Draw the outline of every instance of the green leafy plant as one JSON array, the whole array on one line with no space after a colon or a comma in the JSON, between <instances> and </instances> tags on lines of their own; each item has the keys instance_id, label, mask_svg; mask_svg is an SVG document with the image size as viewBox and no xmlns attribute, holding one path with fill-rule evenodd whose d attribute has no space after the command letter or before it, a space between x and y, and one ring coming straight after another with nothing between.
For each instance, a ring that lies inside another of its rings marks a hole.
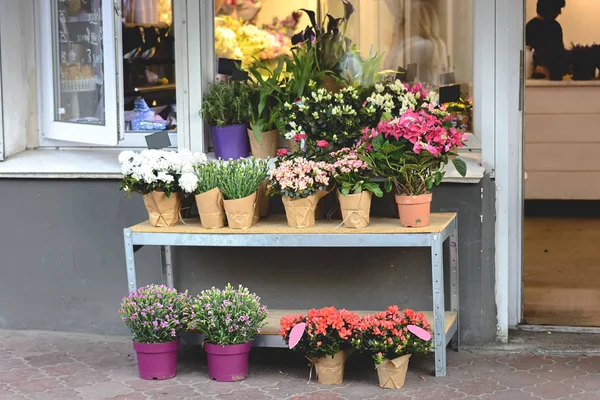
<instances>
[{"instance_id":1,"label":"green leafy plant","mask_svg":"<svg viewBox=\"0 0 600 400\"><path fill-rule=\"evenodd\" d=\"M266 180L268 171L268 160L252 158L230 161L226 162L223 171L221 182L219 187L225 199L230 200L241 199L249 196L257 191L262 182Z\"/></svg>"},{"instance_id":2,"label":"green leafy plant","mask_svg":"<svg viewBox=\"0 0 600 400\"><path fill-rule=\"evenodd\" d=\"M224 173L224 163L221 161L215 161L205 164L201 165L197 167L195 172L197 177L197 184L195 194L200 194L205 193L216 188L218 188L223 179Z\"/></svg>"},{"instance_id":3,"label":"green leafy plant","mask_svg":"<svg viewBox=\"0 0 600 400\"><path fill-rule=\"evenodd\" d=\"M191 309L191 300L186 293L180 293L163 285L148 285L137 290L122 299L119 311L122 320L134 335L134 341L140 343L164 343L174 341L187 327L188 319Z\"/></svg>"},{"instance_id":4,"label":"green leafy plant","mask_svg":"<svg viewBox=\"0 0 600 400\"><path fill-rule=\"evenodd\" d=\"M248 343L256 334L260 333L265 324L264 322L268 314L267 307L260 304L260 298L241 285L236 289L229 283L223 290L212 287L211 289L202 291L193 301L192 307L193 313L189 325L190 330L198 330L205 335L204 339L206 343L218 345L230 345Z\"/></svg>"},{"instance_id":5,"label":"green leafy plant","mask_svg":"<svg viewBox=\"0 0 600 400\"><path fill-rule=\"evenodd\" d=\"M219 127L247 123L252 119L252 108L251 103L250 88L244 83L235 81L229 82L217 82L211 85L203 97L201 114L203 119L210 125Z\"/></svg>"},{"instance_id":6,"label":"green leafy plant","mask_svg":"<svg viewBox=\"0 0 600 400\"><path fill-rule=\"evenodd\" d=\"M340 186L340 192L345 196L352 194L359 194L364 191L369 191L378 197L382 197L383 193L379 185L371 180L374 176L374 173L366 162L359 158L359 154L357 150L346 148L331 154L334 160L333 165L334 170L333 175L334 178Z\"/></svg>"}]
</instances>

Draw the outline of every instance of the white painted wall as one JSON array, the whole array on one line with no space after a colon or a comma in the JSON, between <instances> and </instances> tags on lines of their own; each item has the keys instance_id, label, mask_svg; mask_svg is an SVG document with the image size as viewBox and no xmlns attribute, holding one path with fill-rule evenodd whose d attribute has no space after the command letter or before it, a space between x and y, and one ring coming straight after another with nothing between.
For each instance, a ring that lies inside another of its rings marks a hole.
<instances>
[{"instance_id":1,"label":"white painted wall","mask_svg":"<svg viewBox=\"0 0 600 400\"><path fill-rule=\"evenodd\" d=\"M597 20L600 16L600 0L567 0L561 16L558 19L563 29L565 47L569 48L571 42L578 44L585 44L600 43L600 25ZM527 0L526 16L528 21L536 15L536 8L537 0Z\"/></svg>"}]
</instances>

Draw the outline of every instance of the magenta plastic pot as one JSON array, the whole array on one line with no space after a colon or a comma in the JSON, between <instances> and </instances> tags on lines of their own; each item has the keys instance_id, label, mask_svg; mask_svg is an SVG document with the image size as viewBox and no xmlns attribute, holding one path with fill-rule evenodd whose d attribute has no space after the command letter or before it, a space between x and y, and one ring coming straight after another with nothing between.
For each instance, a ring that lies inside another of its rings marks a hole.
<instances>
[{"instance_id":1,"label":"magenta plastic pot","mask_svg":"<svg viewBox=\"0 0 600 400\"><path fill-rule=\"evenodd\" d=\"M134 349L137 354L139 377L148 380L162 380L172 378L176 376L177 368L177 351L181 342L177 339L176 341L164 343L140 343L134 342Z\"/></svg>"},{"instance_id":2,"label":"magenta plastic pot","mask_svg":"<svg viewBox=\"0 0 600 400\"><path fill-rule=\"evenodd\" d=\"M226 160L231 159L247 158L250 150L249 145L249 141L246 124L236 124L238 125L222 126L224 127L211 126L211 133L216 157Z\"/></svg>"},{"instance_id":3,"label":"magenta plastic pot","mask_svg":"<svg viewBox=\"0 0 600 400\"><path fill-rule=\"evenodd\" d=\"M208 370L210 378L222 382L231 382L243 380L247 377L248 373L249 354L252 346L251 342L243 344L231 345L216 345L205 343L204 347L208 357Z\"/></svg>"}]
</instances>

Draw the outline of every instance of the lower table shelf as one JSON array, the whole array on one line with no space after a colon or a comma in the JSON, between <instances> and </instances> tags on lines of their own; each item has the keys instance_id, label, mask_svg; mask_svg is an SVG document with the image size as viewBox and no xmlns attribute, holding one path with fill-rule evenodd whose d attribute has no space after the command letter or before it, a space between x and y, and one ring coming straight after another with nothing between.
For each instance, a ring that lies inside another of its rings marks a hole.
<instances>
[{"instance_id":1,"label":"lower table shelf","mask_svg":"<svg viewBox=\"0 0 600 400\"><path fill-rule=\"evenodd\" d=\"M259 347L288 347L279 335L281 317L290 314L294 315L299 314L306 313L308 310L280 309L269 310L269 315L266 320L266 325L258 336L254 340L254 346ZM456 333L458 328L458 313L448 311L444 313L444 329L445 345L448 345ZM432 311L421 311L425 316L434 331L434 317ZM373 314L379 311L355 310L351 310L362 316L366 314Z\"/></svg>"}]
</instances>

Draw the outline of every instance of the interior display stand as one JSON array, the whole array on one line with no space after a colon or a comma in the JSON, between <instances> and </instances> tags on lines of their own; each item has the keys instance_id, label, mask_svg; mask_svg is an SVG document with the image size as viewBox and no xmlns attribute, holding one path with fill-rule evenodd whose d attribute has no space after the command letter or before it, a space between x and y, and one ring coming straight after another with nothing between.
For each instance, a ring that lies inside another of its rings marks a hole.
<instances>
[{"instance_id":1,"label":"interior display stand","mask_svg":"<svg viewBox=\"0 0 600 400\"><path fill-rule=\"evenodd\" d=\"M144 246L161 246L163 282L170 287L174 287L174 279L171 246L219 247L397 247L429 247L431 251L433 310L424 312L434 331L435 359L436 376L446 376L446 348L449 343L453 349L458 350L459 330L458 311L459 307L458 232L457 217L455 213L439 213L431 215L431 225L424 228L402 228L397 219L372 217L370 225L366 228L354 230L339 226L339 221L319 221L315 227L301 229L288 227L284 215L277 215L262 219L249 230L234 230L229 228L203 229L198 219L188 220L176 226L156 228L146 222L124 229L124 240L129 293L137 291L135 252ZM301 313L307 310L270 310L266 326L253 342L256 347L287 347L279 334L279 321L282 315ZM449 240L450 258L450 308L445 310L444 255L443 243ZM357 311L362 314L375 311Z\"/></svg>"}]
</instances>

